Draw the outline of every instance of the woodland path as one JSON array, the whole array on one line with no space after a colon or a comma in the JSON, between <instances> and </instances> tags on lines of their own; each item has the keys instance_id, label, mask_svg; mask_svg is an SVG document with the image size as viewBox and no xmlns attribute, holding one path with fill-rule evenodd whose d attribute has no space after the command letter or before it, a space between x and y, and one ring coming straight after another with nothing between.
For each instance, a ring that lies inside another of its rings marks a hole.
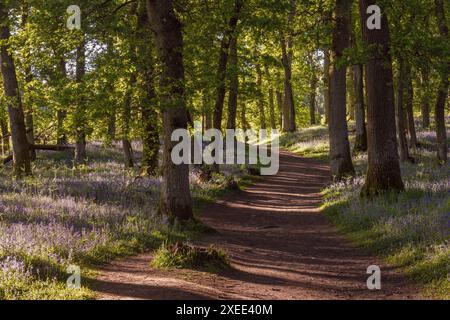
<instances>
[{"instance_id":1,"label":"woodland path","mask_svg":"<svg viewBox=\"0 0 450 320\"><path fill-rule=\"evenodd\" d=\"M152 269L149 264L153 254L147 253L113 262L102 268L95 286L98 299L324 299L413 299L419 296L415 287L397 270L382 263L376 258L351 244L343 238L319 211L321 200L320 191L329 180L329 167L317 160L303 158L283 151L280 156L280 170L277 175L263 178L245 190L233 194L207 207L200 215L202 221L218 232L203 237L197 244L207 246L211 243L227 250L231 260L232 268L217 275L193 270L176 270L164 271ZM367 276L366 271L369 265L380 265L382 273L382 290L368 291L366 284Z\"/></svg>"}]
</instances>

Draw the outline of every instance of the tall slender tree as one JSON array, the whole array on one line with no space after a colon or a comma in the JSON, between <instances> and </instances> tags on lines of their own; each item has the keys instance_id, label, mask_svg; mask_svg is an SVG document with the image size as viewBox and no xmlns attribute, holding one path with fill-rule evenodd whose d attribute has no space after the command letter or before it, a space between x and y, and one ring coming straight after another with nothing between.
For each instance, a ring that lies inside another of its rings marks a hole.
<instances>
[{"instance_id":1,"label":"tall slender tree","mask_svg":"<svg viewBox=\"0 0 450 320\"><path fill-rule=\"evenodd\" d=\"M236 117L238 101L239 80L238 67L238 44L237 33L232 38L230 45L229 52L230 50L229 59L230 78L229 87L228 108L227 125L227 129L236 129Z\"/></svg>"},{"instance_id":2,"label":"tall slender tree","mask_svg":"<svg viewBox=\"0 0 450 320\"><path fill-rule=\"evenodd\" d=\"M83 89L83 82L86 70L86 61L85 44L85 40L83 39L80 44L77 48L76 53L76 81L78 90L77 95L75 98L76 102L75 119L75 137L76 141L75 148L75 157L74 159L75 165L80 165L85 164L87 160L86 145L86 123L85 100Z\"/></svg>"},{"instance_id":3,"label":"tall slender tree","mask_svg":"<svg viewBox=\"0 0 450 320\"><path fill-rule=\"evenodd\" d=\"M280 40L282 55L282 63L284 70L284 88L283 111L283 119L282 130L286 132L296 132L296 122L294 98L292 84L292 70L293 48L293 26L294 20L297 10L297 4L296 0L290 0L290 10L288 16L288 20L287 35L284 31L280 33Z\"/></svg>"},{"instance_id":4,"label":"tall slender tree","mask_svg":"<svg viewBox=\"0 0 450 320\"><path fill-rule=\"evenodd\" d=\"M355 105L356 131L355 140L354 151L359 152L363 152L367 151L367 134L366 125L364 93L363 74L363 67L361 64L357 64L352 67L354 85Z\"/></svg>"},{"instance_id":5,"label":"tall slender tree","mask_svg":"<svg viewBox=\"0 0 450 320\"><path fill-rule=\"evenodd\" d=\"M10 124L13 155L13 164L14 176L19 177L26 175L31 174L31 167L29 149L30 149L27 137L22 103L18 85L14 61L9 49L10 33L8 11L4 4L0 2L0 38L1 42L0 49L0 60L4 91L7 102Z\"/></svg>"}]
</instances>

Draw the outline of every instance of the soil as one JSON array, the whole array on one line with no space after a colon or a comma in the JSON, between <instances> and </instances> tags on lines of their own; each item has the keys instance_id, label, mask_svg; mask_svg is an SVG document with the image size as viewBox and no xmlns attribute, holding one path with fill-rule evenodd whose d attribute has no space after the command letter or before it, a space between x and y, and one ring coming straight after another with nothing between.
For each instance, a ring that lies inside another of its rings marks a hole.
<instances>
[{"instance_id":1,"label":"soil","mask_svg":"<svg viewBox=\"0 0 450 320\"><path fill-rule=\"evenodd\" d=\"M231 262L231 268L217 274L193 270L156 270L149 266L152 256L151 252L113 262L101 269L95 285L98 299L296 299L415 299L420 298L417 288L397 269L384 263L364 250L356 247L338 233L334 226L320 213L321 197L320 191L329 181L329 167L321 161L303 158L284 151L280 155L280 172L275 176L265 177L243 191L239 191L207 207L199 216L202 221L218 232L206 235L194 244L205 247L213 244L227 251ZM381 266L381 290L369 290L366 283L369 276L366 272L370 265Z\"/></svg>"}]
</instances>

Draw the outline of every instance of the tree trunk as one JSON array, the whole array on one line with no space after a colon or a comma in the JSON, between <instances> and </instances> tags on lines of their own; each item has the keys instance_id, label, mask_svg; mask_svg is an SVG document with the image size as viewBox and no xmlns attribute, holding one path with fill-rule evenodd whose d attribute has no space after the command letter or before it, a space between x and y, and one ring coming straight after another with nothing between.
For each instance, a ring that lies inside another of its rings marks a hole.
<instances>
[{"instance_id":1,"label":"tree trunk","mask_svg":"<svg viewBox=\"0 0 450 320\"><path fill-rule=\"evenodd\" d=\"M330 97L329 124L330 153L331 163L331 172L333 177L338 180L344 177L353 175L355 173L351 158L346 117L346 65L338 65L343 55L344 50L349 46L351 4L351 0L336 0L336 4L334 16L336 22L334 27L329 85Z\"/></svg>"},{"instance_id":2,"label":"tree trunk","mask_svg":"<svg viewBox=\"0 0 450 320\"><path fill-rule=\"evenodd\" d=\"M241 107L241 111L240 116L241 120L242 130L244 130L244 132L249 129L250 129L250 127L247 121L246 116L246 102L244 101L242 101Z\"/></svg>"},{"instance_id":3,"label":"tree trunk","mask_svg":"<svg viewBox=\"0 0 450 320\"><path fill-rule=\"evenodd\" d=\"M7 120L2 117L0 120L0 125L2 137L1 142L2 144L1 149L2 153L2 157L4 157L8 152L10 147L9 144L9 139L10 133L9 135Z\"/></svg>"},{"instance_id":4,"label":"tree trunk","mask_svg":"<svg viewBox=\"0 0 450 320\"><path fill-rule=\"evenodd\" d=\"M264 98L262 84L262 72L261 67L259 62L256 63L257 80L258 98L258 102L257 102L259 114L260 125L260 129L266 129L266 120L264 106Z\"/></svg>"},{"instance_id":5,"label":"tree trunk","mask_svg":"<svg viewBox=\"0 0 450 320\"><path fill-rule=\"evenodd\" d=\"M282 128L283 120L283 115L284 117L283 110L283 96L281 92L277 90L276 93L277 105L279 112L279 127Z\"/></svg>"},{"instance_id":6,"label":"tree trunk","mask_svg":"<svg viewBox=\"0 0 450 320\"><path fill-rule=\"evenodd\" d=\"M67 113L65 110L57 110L57 144L60 145L67 144L67 137L64 128L64 121L66 117ZM61 79L67 79L66 63L64 59L65 58L61 58L59 63L61 76Z\"/></svg>"},{"instance_id":7,"label":"tree trunk","mask_svg":"<svg viewBox=\"0 0 450 320\"><path fill-rule=\"evenodd\" d=\"M25 120L27 136L28 141L31 146L35 143L34 132L33 109L33 107L31 99L28 99L27 104L25 107ZM25 65L25 78L26 86L28 87L29 91L33 91L31 87L30 88L33 78L31 66L28 62ZM27 4L24 4L22 10L22 20L21 22L22 28L26 28L28 17L28 12L29 8L28 8ZM30 149L30 160L33 161L36 159L36 153L34 149Z\"/></svg>"},{"instance_id":8,"label":"tree trunk","mask_svg":"<svg viewBox=\"0 0 450 320\"><path fill-rule=\"evenodd\" d=\"M220 51L218 68L217 75L217 79L216 100L214 109L213 120L213 125L215 129L221 130L224 99L225 98L226 84L225 82L228 59L229 49L231 41L235 32L239 17L240 12L243 5L243 0L235 0L234 5L233 14L229 21L227 28L221 41L221 46Z\"/></svg>"},{"instance_id":9,"label":"tree trunk","mask_svg":"<svg viewBox=\"0 0 450 320\"><path fill-rule=\"evenodd\" d=\"M408 126L407 124L409 135L409 148L415 152L417 145L417 137L415 127L414 115L413 104L414 94L412 81L411 66L408 66L407 81L406 100L405 104L407 116Z\"/></svg>"},{"instance_id":10,"label":"tree trunk","mask_svg":"<svg viewBox=\"0 0 450 320\"><path fill-rule=\"evenodd\" d=\"M435 109L435 118L437 138L437 159L445 164L448 160L448 152L446 128L445 117L445 109L449 86L450 57L445 50L442 58L443 60L441 72L441 78ZM445 12L443 0L435 0L435 11L441 37L443 43L449 43L449 31L446 22Z\"/></svg>"},{"instance_id":11,"label":"tree trunk","mask_svg":"<svg viewBox=\"0 0 450 320\"><path fill-rule=\"evenodd\" d=\"M158 55L162 65L161 80L161 104L163 115L163 152L162 167L163 181L161 189L160 206L160 213L168 217L170 222L177 220L188 220L193 218L192 203L189 186L189 168L188 164L175 165L171 159L171 152L177 142L171 142L171 136L174 130L181 129L187 130L187 117L185 95L185 83L183 59L183 39L181 29L181 24L177 19L174 12L172 0L161 1L157 0L147 0L147 8L150 25L155 35Z\"/></svg>"},{"instance_id":12,"label":"tree trunk","mask_svg":"<svg viewBox=\"0 0 450 320\"><path fill-rule=\"evenodd\" d=\"M204 123L205 130L207 130L213 128L213 122L212 111L210 105L210 98L206 89L203 90L202 99L202 103L205 116L205 125Z\"/></svg>"},{"instance_id":13,"label":"tree trunk","mask_svg":"<svg viewBox=\"0 0 450 320\"><path fill-rule=\"evenodd\" d=\"M407 72L405 64L401 57L399 60L399 69L397 91L396 122L397 126L399 147L400 155L400 159L402 162L407 161L413 162L414 161L412 157L410 157L409 152L407 141L407 118L405 110L405 88L406 84Z\"/></svg>"},{"instance_id":14,"label":"tree trunk","mask_svg":"<svg viewBox=\"0 0 450 320\"><path fill-rule=\"evenodd\" d=\"M288 32L287 36L281 31L281 35L282 62L284 69L284 89L283 126L282 130L286 132L296 132L296 120L292 84L292 69L293 47L293 29L292 27L297 9L297 5L296 0L290 0L290 11L288 17Z\"/></svg>"},{"instance_id":15,"label":"tree trunk","mask_svg":"<svg viewBox=\"0 0 450 320\"><path fill-rule=\"evenodd\" d=\"M156 98L157 98L154 81L155 73L154 68L155 64L152 47L154 46L149 32L150 30L148 22L148 18L145 5L145 0L140 0L137 15L138 22L137 27L138 46L137 46L139 58L137 64L137 69L141 76L143 83L145 94L141 102L142 130L142 138L143 148L141 168L141 173L145 175L157 175L159 152L160 147L159 140L158 116Z\"/></svg>"},{"instance_id":16,"label":"tree trunk","mask_svg":"<svg viewBox=\"0 0 450 320\"><path fill-rule=\"evenodd\" d=\"M13 166L14 176L19 177L31 174L31 166L29 150L29 145L27 137L24 116L20 94L18 86L15 67L13 59L9 51L8 45L10 34L7 9L0 2L0 39L2 42L0 49L0 60L4 91L7 102L10 122L13 154Z\"/></svg>"},{"instance_id":17,"label":"tree trunk","mask_svg":"<svg viewBox=\"0 0 450 320\"><path fill-rule=\"evenodd\" d=\"M328 49L327 48L324 52L324 64L323 77L324 87L323 92L324 100L325 120L325 124L328 124L329 120L329 111L330 107L329 94L329 81L330 57L330 53Z\"/></svg>"},{"instance_id":18,"label":"tree trunk","mask_svg":"<svg viewBox=\"0 0 450 320\"><path fill-rule=\"evenodd\" d=\"M28 100L28 106L26 107L25 116L25 120L27 136L28 143L31 145L35 143L34 131L33 110L32 102ZM32 81L31 68L27 69L27 73L26 80L25 80L28 84ZM30 149L30 160L32 161L36 160L36 152L34 149Z\"/></svg>"},{"instance_id":19,"label":"tree trunk","mask_svg":"<svg viewBox=\"0 0 450 320\"><path fill-rule=\"evenodd\" d=\"M363 152L367 151L367 135L365 115L364 89L363 78L363 66L359 64L352 66L353 77L354 83L355 109L356 131L354 150L354 152Z\"/></svg>"},{"instance_id":20,"label":"tree trunk","mask_svg":"<svg viewBox=\"0 0 450 320\"><path fill-rule=\"evenodd\" d=\"M239 83L238 74L238 62L237 47L238 49L237 42L237 35L234 35L231 40L230 46L229 50L230 50L229 62L230 62L229 66L231 71L230 76L229 92L228 103L228 110L227 129L236 129L236 118L238 98Z\"/></svg>"},{"instance_id":21,"label":"tree trunk","mask_svg":"<svg viewBox=\"0 0 450 320\"><path fill-rule=\"evenodd\" d=\"M425 67L425 70L422 71L421 76L421 92L422 96L421 103L422 127L427 130L430 126L430 98L428 92L429 72L428 67Z\"/></svg>"},{"instance_id":22,"label":"tree trunk","mask_svg":"<svg viewBox=\"0 0 450 320\"><path fill-rule=\"evenodd\" d=\"M269 98L268 96L269 102L269 109L270 125L271 129L276 129L275 111L274 98L274 91L273 86L270 75L269 68L267 64L265 64L265 72L266 76L269 86Z\"/></svg>"},{"instance_id":23,"label":"tree trunk","mask_svg":"<svg viewBox=\"0 0 450 320\"><path fill-rule=\"evenodd\" d=\"M317 82L318 82L317 78L315 74L314 73L311 79L310 86L309 106L310 124L312 125L316 125L316 116L315 118L316 110L316 98Z\"/></svg>"},{"instance_id":24,"label":"tree trunk","mask_svg":"<svg viewBox=\"0 0 450 320\"><path fill-rule=\"evenodd\" d=\"M284 70L285 77L284 78L284 88L283 111L283 123L282 130L285 132L296 132L295 115L295 109L293 96L292 83L292 64L291 60L292 56L292 46L290 53L287 45L286 44L285 36L282 35L281 45L282 51L282 59Z\"/></svg>"},{"instance_id":25,"label":"tree trunk","mask_svg":"<svg viewBox=\"0 0 450 320\"><path fill-rule=\"evenodd\" d=\"M76 140L75 157L74 159L75 165L79 165L86 164L87 157L86 150L86 138L85 127L86 123L84 105L85 99L84 99L82 90L83 80L85 73L85 44L83 39L83 43L78 46L76 52L76 81L78 88L77 104L75 112L75 138Z\"/></svg>"},{"instance_id":26,"label":"tree trunk","mask_svg":"<svg viewBox=\"0 0 450 320\"><path fill-rule=\"evenodd\" d=\"M395 115L392 68L392 62L390 54L390 36L387 18L385 14L381 16L381 29L368 30L366 22L369 17L367 10L368 6L378 3L374 0L359 0L363 42L368 46L375 48L366 64L366 86L368 105L367 111L368 123L368 169L365 184L362 190L362 195L371 197L390 190L397 191L405 190L401 175L396 138Z\"/></svg>"},{"instance_id":27,"label":"tree trunk","mask_svg":"<svg viewBox=\"0 0 450 320\"><path fill-rule=\"evenodd\" d=\"M133 73L130 77L129 86L125 95L124 103L122 113L122 142L125 168L130 168L134 167L134 161L133 152L129 136L130 132L131 107L132 93L132 88L136 83L136 77Z\"/></svg>"}]
</instances>

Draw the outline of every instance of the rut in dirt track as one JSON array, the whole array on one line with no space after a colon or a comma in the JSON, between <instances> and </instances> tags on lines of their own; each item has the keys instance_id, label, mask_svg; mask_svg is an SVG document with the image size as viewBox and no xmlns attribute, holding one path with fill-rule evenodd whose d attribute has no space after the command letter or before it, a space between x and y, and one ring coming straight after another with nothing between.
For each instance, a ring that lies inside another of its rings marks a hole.
<instances>
[{"instance_id":1,"label":"rut in dirt track","mask_svg":"<svg viewBox=\"0 0 450 320\"><path fill-rule=\"evenodd\" d=\"M95 287L99 299L412 299L418 297L416 288L410 284L400 272L391 267L384 265L376 258L353 246L336 232L335 228L318 212L321 201L320 191L329 180L329 167L317 160L303 158L283 151L280 156L280 170L277 175L264 178L245 190L223 199L203 210L200 216L201 220L216 230L214 234L205 236L197 244L206 246L212 243L227 250L232 262L232 268L218 275L189 270L177 270L163 271L150 268L151 252L111 263L102 269ZM367 289L367 268L371 265L380 265L382 273L382 290L371 291Z\"/></svg>"}]
</instances>

